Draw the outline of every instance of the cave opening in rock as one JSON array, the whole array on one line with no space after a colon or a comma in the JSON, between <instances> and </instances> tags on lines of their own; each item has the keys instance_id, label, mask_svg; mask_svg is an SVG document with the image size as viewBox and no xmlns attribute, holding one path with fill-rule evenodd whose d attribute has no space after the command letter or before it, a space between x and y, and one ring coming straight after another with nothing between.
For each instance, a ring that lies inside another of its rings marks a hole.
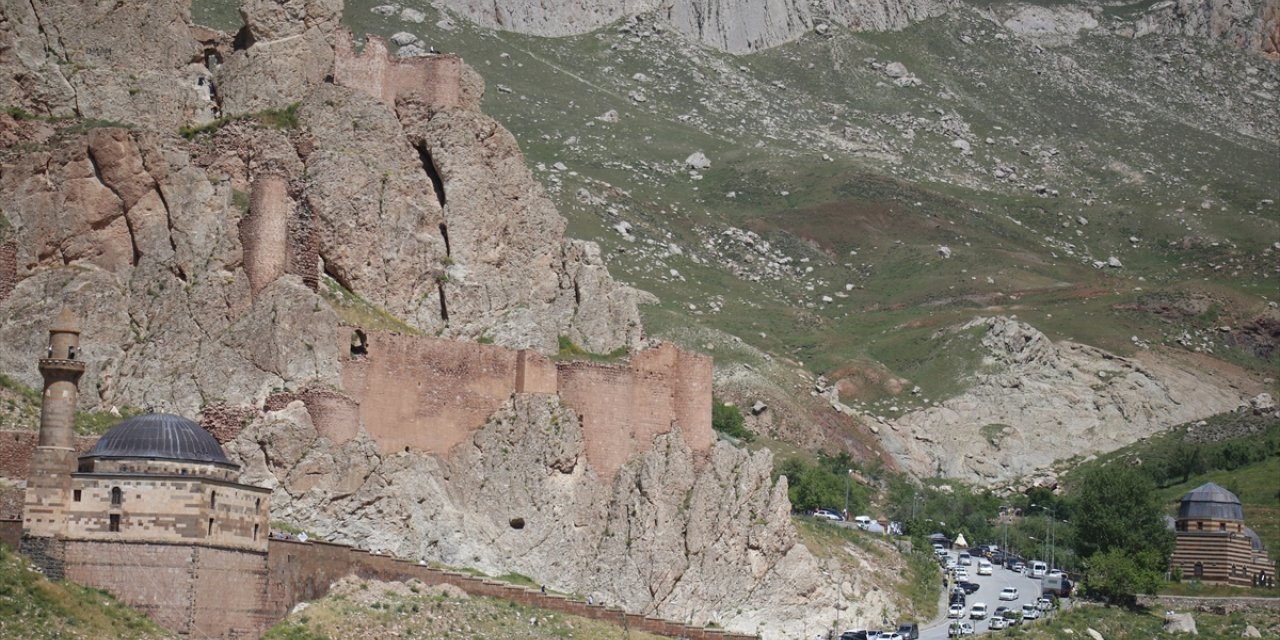
<instances>
[{"instance_id":1,"label":"cave opening in rock","mask_svg":"<svg viewBox=\"0 0 1280 640\"><path fill-rule=\"evenodd\" d=\"M350 352L352 356L368 356L368 351L367 336L364 331L360 329L356 329L351 336Z\"/></svg>"},{"instance_id":2,"label":"cave opening in rock","mask_svg":"<svg viewBox=\"0 0 1280 640\"><path fill-rule=\"evenodd\" d=\"M446 252L446 256L451 256L451 247L446 223L439 223L439 230L445 244Z\"/></svg>"},{"instance_id":3,"label":"cave opening in rock","mask_svg":"<svg viewBox=\"0 0 1280 640\"><path fill-rule=\"evenodd\" d=\"M525 522L523 518L518 517L510 520L509 523L512 529L521 530L525 527Z\"/></svg>"},{"instance_id":4,"label":"cave opening in rock","mask_svg":"<svg viewBox=\"0 0 1280 640\"><path fill-rule=\"evenodd\" d=\"M441 319L446 323L448 322L449 318L443 281L437 281L437 287L440 300L440 307Z\"/></svg>"}]
</instances>

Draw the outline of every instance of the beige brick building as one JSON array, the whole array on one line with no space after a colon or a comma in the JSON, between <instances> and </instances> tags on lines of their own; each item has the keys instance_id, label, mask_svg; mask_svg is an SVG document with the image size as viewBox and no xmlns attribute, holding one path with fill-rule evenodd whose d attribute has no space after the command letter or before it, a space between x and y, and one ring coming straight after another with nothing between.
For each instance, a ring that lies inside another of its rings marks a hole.
<instances>
[{"instance_id":1,"label":"beige brick building","mask_svg":"<svg viewBox=\"0 0 1280 640\"><path fill-rule=\"evenodd\" d=\"M279 614L268 611L268 521L270 490L238 483L239 467L228 460L215 438L192 421L171 414L147 414L125 420L103 435L87 453L76 458L74 427L79 379L86 367L79 351L79 329L71 313L65 309L51 328L48 356L38 363L45 380L39 441L32 460L25 494L20 548L52 579L67 579L107 590L167 628L185 636L204 638L256 638Z\"/></svg>"}]
</instances>

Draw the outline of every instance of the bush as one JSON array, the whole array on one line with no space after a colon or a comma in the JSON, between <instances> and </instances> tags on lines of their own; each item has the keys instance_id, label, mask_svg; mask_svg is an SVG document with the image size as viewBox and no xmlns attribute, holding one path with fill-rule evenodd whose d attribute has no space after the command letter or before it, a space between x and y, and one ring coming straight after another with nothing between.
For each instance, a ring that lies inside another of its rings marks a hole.
<instances>
[{"instance_id":1,"label":"bush","mask_svg":"<svg viewBox=\"0 0 1280 640\"><path fill-rule=\"evenodd\" d=\"M755 435L744 426L744 417L738 408L734 405L722 403L718 400L713 400L712 413L712 425L715 430L746 442L754 441Z\"/></svg>"}]
</instances>

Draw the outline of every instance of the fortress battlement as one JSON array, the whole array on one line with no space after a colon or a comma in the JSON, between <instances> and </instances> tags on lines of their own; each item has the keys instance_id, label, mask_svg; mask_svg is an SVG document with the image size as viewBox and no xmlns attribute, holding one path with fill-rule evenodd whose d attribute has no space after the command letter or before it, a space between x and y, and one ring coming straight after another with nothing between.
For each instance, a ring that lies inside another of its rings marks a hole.
<instances>
[{"instance_id":1,"label":"fortress battlement","mask_svg":"<svg viewBox=\"0 0 1280 640\"><path fill-rule=\"evenodd\" d=\"M383 39L372 35L368 36L361 51L355 51L353 32L347 29L342 29L334 34L335 42L334 84L357 89L380 99L394 109L397 97L412 92L418 94L425 104L439 108L452 108L460 105L461 58L452 54L434 54L429 56L398 58L391 56Z\"/></svg>"}]
</instances>

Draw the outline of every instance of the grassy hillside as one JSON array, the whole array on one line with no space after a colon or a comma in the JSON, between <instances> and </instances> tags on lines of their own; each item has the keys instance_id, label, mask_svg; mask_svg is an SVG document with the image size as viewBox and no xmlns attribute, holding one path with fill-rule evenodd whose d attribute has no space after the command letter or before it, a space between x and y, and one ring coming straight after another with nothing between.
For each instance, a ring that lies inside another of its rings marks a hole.
<instances>
[{"instance_id":1,"label":"grassy hillside","mask_svg":"<svg viewBox=\"0 0 1280 640\"><path fill-rule=\"evenodd\" d=\"M985 2L990 15L963 9L892 34L856 33L838 29L751 56L733 56L688 44L647 17L577 37L541 38L481 30L457 19L450 28L436 26L441 14L424 1L406 2L429 16L421 25L371 13L375 0L350 0L343 20L358 33L413 33L428 47L459 53L488 83L483 109L516 134L530 167L569 222L569 235L599 241L613 275L657 295L662 302L644 309L647 330L732 361L740 355L729 339L688 341L690 336L734 336L772 358L855 384L842 386L848 403L864 402L881 416L899 413L959 394L982 363L971 341L960 335L940 346L928 336L977 315L1013 314L1051 335L1129 355L1150 349L1206 353L1261 376L1280 366L1280 350L1258 320L1274 297L1280 262L1270 245L1280 234L1279 125L1271 107L1280 67L1225 47L1192 38L1123 38L1097 33L1057 48L1011 34L994 22L1010 5ZM232 0L197 0L195 19L224 28L239 25ZM887 62L902 62L921 85L899 87L885 71ZM693 170L684 159L700 150L712 166Z\"/></svg>"},{"instance_id":2,"label":"grassy hillside","mask_svg":"<svg viewBox=\"0 0 1280 640\"><path fill-rule=\"evenodd\" d=\"M1163 633L1163 611L1132 611L1124 609L1089 605L1081 605L1071 610L1055 612L1050 619L1007 632L1008 636L1036 640L1075 640L1087 636L1087 629L1093 629L1107 639L1151 639L1185 637L1185 634ZM1239 639L1249 625L1255 626L1264 638L1280 635L1280 624L1273 612L1259 611L1244 611L1223 615L1198 612L1192 614L1196 623L1197 639L1214 640Z\"/></svg>"},{"instance_id":3,"label":"grassy hillside","mask_svg":"<svg viewBox=\"0 0 1280 640\"><path fill-rule=\"evenodd\" d=\"M119 603L105 591L83 587L69 582L50 582L39 573L29 568L28 563L4 545L0 543L0 637L9 640L58 640L115 638L122 640L142 640L176 637L162 630L140 613Z\"/></svg>"},{"instance_id":4,"label":"grassy hillside","mask_svg":"<svg viewBox=\"0 0 1280 640\"><path fill-rule=\"evenodd\" d=\"M658 636L626 630L606 623L519 605L511 601L470 596L452 587L427 587L415 581L408 583L386 583L349 578L337 583L328 596L296 611L266 634L265 640L372 640L392 637L432 639L447 638L456 640L505 638L594 640L608 638L630 638L636 640L659 640Z\"/></svg>"}]
</instances>

